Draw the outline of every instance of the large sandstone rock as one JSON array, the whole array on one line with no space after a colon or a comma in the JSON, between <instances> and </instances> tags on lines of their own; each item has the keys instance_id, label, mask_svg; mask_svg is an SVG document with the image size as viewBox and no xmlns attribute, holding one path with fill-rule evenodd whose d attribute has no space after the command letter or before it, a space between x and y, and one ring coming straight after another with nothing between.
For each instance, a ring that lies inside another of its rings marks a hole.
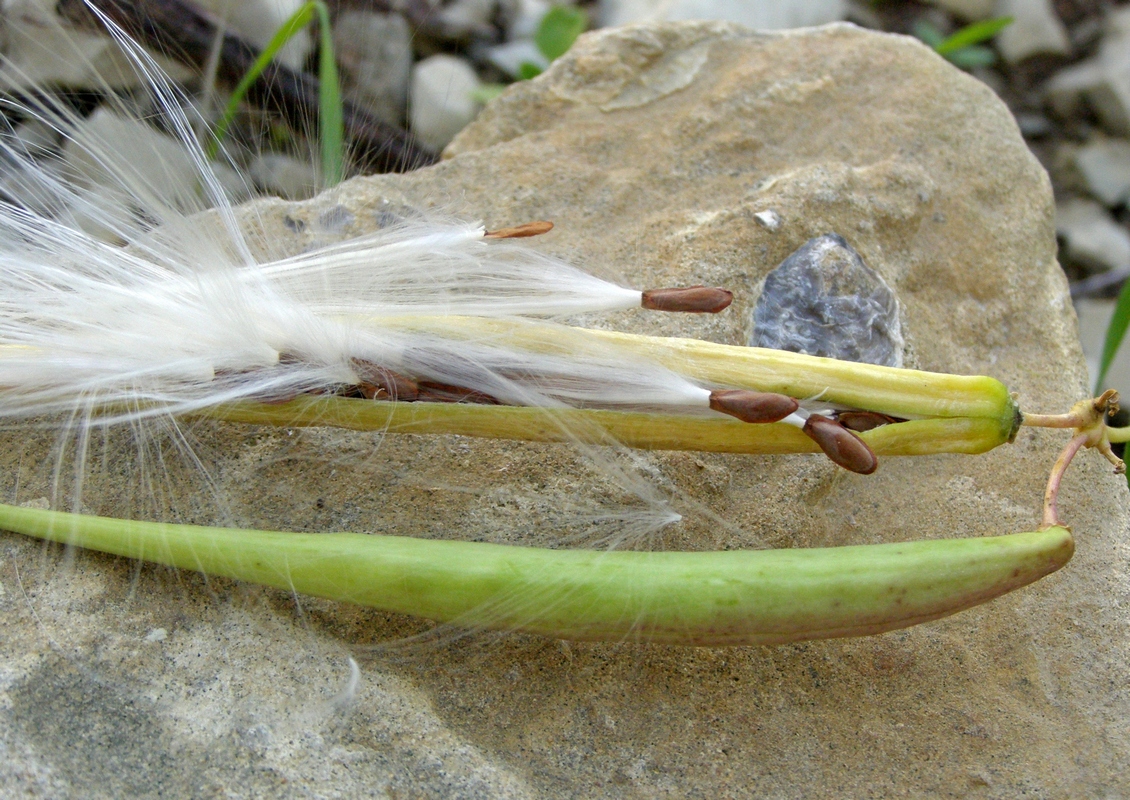
<instances>
[{"instance_id":1,"label":"large sandstone rock","mask_svg":"<svg viewBox=\"0 0 1130 800\"><path fill-rule=\"evenodd\" d=\"M412 620L85 553L68 554L10 534L0 537L0 788L33 796L526 797L565 796L1115 796L1130 766L1125 483L1090 452L1070 472L1060 507L1078 536L1078 555L1064 570L1023 591L946 620L874 638L731 650L564 644L523 636L459 636ZM739 343L748 342L759 281L810 237L836 231L899 293L908 366L998 376L1030 410L1062 411L1085 393L1085 374L1064 279L1056 263L1050 186L1001 102L913 39L869 33L844 25L764 36L717 23L611 30L586 37L541 79L512 88L451 145L445 163L407 176L357 180L304 205L262 204L245 215L259 246L278 254L369 229L390 209L436 205L501 226L545 217L558 227L536 245L640 286L701 282L731 287L739 298L723 316L696 319L628 314L605 325ZM172 452L146 451L164 490L139 490L128 437L110 437L94 464L83 495L91 510L304 530L338 529L535 542L574 508L598 510L619 495L578 455L559 447L322 432L268 431L199 424L193 432L214 484L200 491ZM687 520L659 537L666 547L807 546L985 534L1030 529L1038 522L1042 485L1064 435L1023 430L1014 444L984 456L887 459L873 477L848 474L819 457L776 458L646 453L628 466L680 495ZM53 461L37 466L51 436L25 430L9 438L4 457L5 498L46 496ZM770 209L782 220L774 231L754 219ZM395 647L374 645L415 634L424 636Z\"/></svg>"}]
</instances>

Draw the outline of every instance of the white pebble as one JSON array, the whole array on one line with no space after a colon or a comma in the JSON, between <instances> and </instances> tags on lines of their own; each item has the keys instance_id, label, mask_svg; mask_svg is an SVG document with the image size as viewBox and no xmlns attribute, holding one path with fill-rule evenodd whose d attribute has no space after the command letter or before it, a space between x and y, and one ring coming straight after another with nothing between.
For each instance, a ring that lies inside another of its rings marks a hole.
<instances>
[{"instance_id":1,"label":"white pebble","mask_svg":"<svg viewBox=\"0 0 1130 800\"><path fill-rule=\"evenodd\" d=\"M438 54L418 62L413 69L409 102L409 118L412 132L427 146L440 151L478 114L479 106L472 94L481 86L480 80L470 65L462 59L444 54Z\"/></svg>"},{"instance_id":2,"label":"white pebble","mask_svg":"<svg viewBox=\"0 0 1130 800\"><path fill-rule=\"evenodd\" d=\"M1098 115L1104 128L1109 132L1117 135L1130 136L1130 7L1108 13L1106 30L1097 55L1092 58L1062 70L1049 80L1046 87L1047 99L1058 115L1067 118L1077 113L1081 102L1087 102Z\"/></svg>"},{"instance_id":3,"label":"white pebble","mask_svg":"<svg viewBox=\"0 0 1130 800\"><path fill-rule=\"evenodd\" d=\"M553 5L545 0L516 0L513 4L513 10L508 19L507 28L507 35L509 39L533 39L544 17Z\"/></svg>"},{"instance_id":4,"label":"white pebble","mask_svg":"<svg viewBox=\"0 0 1130 800\"><path fill-rule=\"evenodd\" d=\"M946 10L963 20L970 21L985 19L994 15L996 0L932 0L933 4Z\"/></svg>"},{"instance_id":5,"label":"white pebble","mask_svg":"<svg viewBox=\"0 0 1130 800\"><path fill-rule=\"evenodd\" d=\"M407 22L399 15L350 10L339 17L334 30L335 51L343 76L350 91L350 98L382 120L400 127L404 121L413 56L411 43L412 33Z\"/></svg>"},{"instance_id":6,"label":"white pebble","mask_svg":"<svg viewBox=\"0 0 1130 800\"><path fill-rule=\"evenodd\" d=\"M282 26L303 4L305 0L196 0L225 22L229 30L260 49L264 48ZM275 60L294 70L301 70L313 47L313 41L309 27L296 32L275 56Z\"/></svg>"},{"instance_id":7,"label":"white pebble","mask_svg":"<svg viewBox=\"0 0 1130 800\"><path fill-rule=\"evenodd\" d=\"M1114 207L1123 203L1130 199L1130 141L1123 139L1097 139L1081 147L1075 155L1075 164L1086 181L1089 192L1109 207Z\"/></svg>"},{"instance_id":8,"label":"white pebble","mask_svg":"<svg viewBox=\"0 0 1130 800\"><path fill-rule=\"evenodd\" d=\"M63 159L69 171L88 185L119 187L124 182L137 191L159 199L160 203L186 211L193 210L198 200L198 168L190 153L181 142L140 121L119 115L101 106L77 126L63 147Z\"/></svg>"},{"instance_id":9,"label":"white pebble","mask_svg":"<svg viewBox=\"0 0 1130 800\"><path fill-rule=\"evenodd\" d=\"M1089 95L1102 89L1105 79L1105 72L1099 59L1095 57L1060 70L1050 78L1045 86L1045 97L1057 116L1066 120L1079 113L1081 104L1087 100Z\"/></svg>"},{"instance_id":10,"label":"white pebble","mask_svg":"<svg viewBox=\"0 0 1130 800\"><path fill-rule=\"evenodd\" d=\"M781 221L779 214L773 210L766 210L753 214L755 220L764 227L771 231L775 231L780 227Z\"/></svg>"},{"instance_id":11,"label":"white pebble","mask_svg":"<svg viewBox=\"0 0 1130 800\"><path fill-rule=\"evenodd\" d=\"M1080 339L1089 374L1088 385L1092 386L1096 379L1107 330L1113 315L1115 299L1078 298L1074 302L1078 322ZM1130 347L1123 347L1118 350L1108 372L1105 387L1118 388L1123 391L1130 386Z\"/></svg>"},{"instance_id":12,"label":"white pebble","mask_svg":"<svg viewBox=\"0 0 1130 800\"><path fill-rule=\"evenodd\" d=\"M307 199L317 193L321 188L321 180L316 169L308 162L280 153L264 153L257 156L249 165L248 172L258 187L285 199Z\"/></svg>"},{"instance_id":13,"label":"white pebble","mask_svg":"<svg viewBox=\"0 0 1130 800\"><path fill-rule=\"evenodd\" d=\"M1103 271L1130 266L1130 231L1114 221L1104 207L1093 201L1081 199L1072 199L1056 205L1056 231L1065 241L1065 255L1070 259L1098 271Z\"/></svg>"},{"instance_id":14,"label":"white pebble","mask_svg":"<svg viewBox=\"0 0 1130 800\"><path fill-rule=\"evenodd\" d=\"M1052 7L1050 0L999 0L996 10L996 16L1012 16L1014 21L997 35L995 42L1004 59L1010 63L1017 63L1028 57L1039 54L1069 54L1071 47L1066 29Z\"/></svg>"},{"instance_id":15,"label":"white pebble","mask_svg":"<svg viewBox=\"0 0 1130 800\"><path fill-rule=\"evenodd\" d=\"M23 152L33 157L44 155L49 153L59 146L62 137L54 127L41 120L32 119L19 124L14 131L15 136Z\"/></svg>"},{"instance_id":16,"label":"white pebble","mask_svg":"<svg viewBox=\"0 0 1130 800\"><path fill-rule=\"evenodd\" d=\"M457 0L440 9L438 18L440 26L447 35L455 37L471 36L490 30L493 18L497 10L497 0Z\"/></svg>"},{"instance_id":17,"label":"white pebble","mask_svg":"<svg viewBox=\"0 0 1130 800\"><path fill-rule=\"evenodd\" d=\"M636 22L703 19L734 22L754 29L773 30L812 26L845 19L848 11L847 0L602 0L599 14L602 25L612 27Z\"/></svg>"},{"instance_id":18,"label":"white pebble","mask_svg":"<svg viewBox=\"0 0 1130 800\"><path fill-rule=\"evenodd\" d=\"M1105 34L1100 47L1099 57L1106 81L1106 87L1109 97L1100 99L1105 100L1105 105L1096 105L1096 109L1104 119L1104 124L1113 121L1122 126L1120 130L1113 130L1130 136L1130 8L1123 7L1108 14Z\"/></svg>"},{"instance_id":19,"label":"white pebble","mask_svg":"<svg viewBox=\"0 0 1130 800\"><path fill-rule=\"evenodd\" d=\"M537 66L543 71L548 68L549 62L537 47L532 40L524 39L520 39L492 47L487 50L487 58L492 65L513 77L519 77L523 63L531 63Z\"/></svg>"}]
</instances>

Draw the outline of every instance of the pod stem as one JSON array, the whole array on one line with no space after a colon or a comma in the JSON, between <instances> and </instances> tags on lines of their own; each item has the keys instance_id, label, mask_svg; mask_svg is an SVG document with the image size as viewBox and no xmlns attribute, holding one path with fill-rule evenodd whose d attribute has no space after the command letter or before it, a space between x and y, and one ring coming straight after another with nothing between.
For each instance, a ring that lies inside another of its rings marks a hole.
<instances>
[{"instance_id":1,"label":"pod stem","mask_svg":"<svg viewBox=\"0 0 1130 800\"><path fill-rule=\"evenodd\" d=\"M1035 427L1088 429L1101 422L1106 415L1116 413L1119 407L1119 396L1116 390L1108 390L1098 397L1078 402L1066 414L1038 414L1022 413L1021 425Z\"/></svg>"},{"instance_id":2,"label":"pod stem","mask_svg":"<svg viewBox=\"0 0 1130 800\"><path fill-rule=\"evenodd\" d=\"M1108 427L1107 432L1108 439L1112 443L1123 443L1130 442L1130 427Z\"/></svg>"},{"instance_id":3,"label":"pod stem","mask_svg":"<svg viewBox=\"0 0 1130 800\"><path fill-rule=\"evenodd\" d=\"M1118 411L1119 395L1115 390L1108 390L1099 397L1078 402L1067 414L1054 415L1022 414L1022 425L1055 428L1074 428L1075 434L1061 452L1052 469L1045 492L1042 524L1044 528L1060 525L1057 503L1059 489L1066 471L1076 454L1084 447L1096 448L1113 464L1117 473L1125 473L1125 463L1112 451L1110 432L1105 423L1107 416Z\"/></svg>"},{"instance_id":4,"label":"pod stem","mask_svg":"<svg viewBox=\"0 0 1130 800\"><path fill-rule=\"evenodd\" d=\"M1076 435L1072 438L1061 452L1054 465L1047 484L1044 497L1043 516L1040 528L1045 528L1060 525L1057 506L1058 493L1062 479L1073 458L1083 446L1087 444L1088 433L1084 432Z\"/></svg>"}]
</instances>

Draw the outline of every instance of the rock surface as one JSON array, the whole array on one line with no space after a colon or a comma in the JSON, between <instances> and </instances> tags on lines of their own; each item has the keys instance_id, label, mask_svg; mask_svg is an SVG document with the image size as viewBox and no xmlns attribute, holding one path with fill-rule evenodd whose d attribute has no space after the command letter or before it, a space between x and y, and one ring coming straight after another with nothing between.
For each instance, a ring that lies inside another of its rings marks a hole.
<instances>
[{"instance_id":1,"label":"rock surface","mask_svg":"<svg viewBox=\"0 0 1130 800\"><path fill-rule=\"evenodd\" d=\"M562 644L524 636L463 636L403 618L86 553L68 554L21 537L0 534L0 794L24 796L518 797L1115 796L1130 767L1130 679L1125 482L1090 452L1070 471L1060 506L1078 536L1078 552L1067 568L1027 589L947 620L875 638L729 650ZM448 147L446 163L406 176L355 180L306 204L262 203L244 215L258 247L279 254L371 228L392 208L438 206L500 226L547 218L558 225L536 245L642 287L697 282L730 287L738 297L730 311L707 319L633 314L592 324L747 342L756 286L769 270L813 236L840 230L900 297L908 367L999 376L1030 410L1062 411L1085 393L1085 371L1064 278L1056 263L1051 188L1004 106L986 88L912 40L837 26L792 33L756 34L720 23L618 29L588 36L542 78L511 89ZM186 428L213 482L196 492L193 469L149 443L162 492L139 490L128 436L100 439L83 495L93 512L305 530L353 530L545 543L555 518L594 511L624 493L579 455L558 447L310 431L261 430L202 423ZM1065 436L1024 429L1014 444L982 456L887 460L873 476L849 475L818 457L763 458L657 453L612 460L674 493L686 519L653 542L672 549L831 545L1018 531L1037 524L1043 481ZM28 429L8 434L3 452L4 497L32 501L50 494L50 433ZM769 208L780 216L775 229L754 218Z\"/></svg>"}]
</instances>

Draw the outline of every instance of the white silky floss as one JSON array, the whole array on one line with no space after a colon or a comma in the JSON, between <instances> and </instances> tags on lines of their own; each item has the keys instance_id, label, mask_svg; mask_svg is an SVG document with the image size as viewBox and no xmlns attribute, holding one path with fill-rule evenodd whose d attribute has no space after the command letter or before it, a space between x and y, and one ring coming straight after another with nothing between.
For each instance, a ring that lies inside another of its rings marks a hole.
<instances>
[{"instance_id":1,"label":"white silky floss","mask_svg":"<svg viewBox=\"0 0 1130 800\"><path fill-rule=\"evenodd\" d=\"M93 129L66 146L105 173L100 187L63 182L49 158L31 156L15 139L0 142L4 159L22 173L43 213L6 205L0 215L0 417L112 409L96 417L101 425L161 414L183 414L240 399L278 399L309 392L330 392L361 381L353 367L357 360L424 380L450 384L519 405L666 408L708 414L710 392L664 367L609 344L566 354L524 349L502 336L478 339L451 331L450 316L507 318L548 317L640 307L642 293L610 283L509 239L491 240L481 225L421 217L402 221L375 233L277 261L257 262L243 238L226 193L194 137L185 100L148 55L107 21L120 47L130 55L187 158L175 160L182 173L185 161L196 166L197 190L186 194L183 181L139 172ZM35 105L7 99L6 108L66 134L79 122L73 111L43 101ZM185 217L185 209L212 206L220 225L196 225ZM130 246L108 244L86 231L92 228ZM114 202L106 202L107 184L113 184Z\"/></svg>"}]
</instances>

